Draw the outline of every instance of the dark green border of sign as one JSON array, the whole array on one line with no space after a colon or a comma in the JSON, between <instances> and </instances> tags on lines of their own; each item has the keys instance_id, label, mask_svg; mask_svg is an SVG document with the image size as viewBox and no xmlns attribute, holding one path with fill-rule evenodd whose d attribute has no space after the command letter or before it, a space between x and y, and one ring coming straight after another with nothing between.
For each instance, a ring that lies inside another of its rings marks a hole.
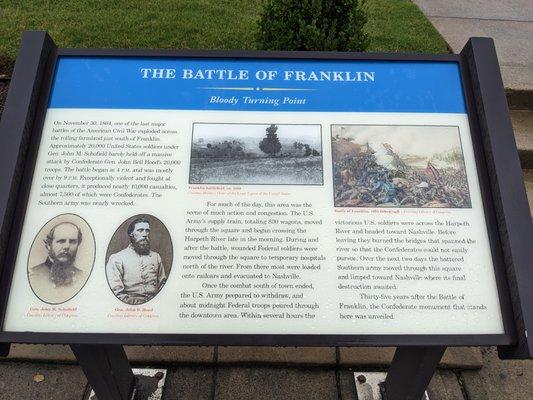
<instances>
[{"instance_id":1,"label":"dark green border of sign","mask_svg":"<svg viewBox=\"0 0 533 400\"><path fill-rule=\"evenodd\" d=\"M124 344L195 345L339 346L453 346L498 345L501 358L530 358L533 354L533 342L527 339L527 330L533 331L533 273L531 269L533 228L500 72L493 41L487 38L471 38L460 55L378 54L321 52L297 52L203 51L58 49L46 32L29 31L24 33L0 127L0 214L3 218L0 235L0 343ZM7 332L2 330L16 257L36 159L56 62L59 56L122 57L162 57L300 59L416 61L451 61L459 63L472 136L504 325L505 333L496 335L308 335L224 334L140 334Z\"/></svg>"}]
</instances>

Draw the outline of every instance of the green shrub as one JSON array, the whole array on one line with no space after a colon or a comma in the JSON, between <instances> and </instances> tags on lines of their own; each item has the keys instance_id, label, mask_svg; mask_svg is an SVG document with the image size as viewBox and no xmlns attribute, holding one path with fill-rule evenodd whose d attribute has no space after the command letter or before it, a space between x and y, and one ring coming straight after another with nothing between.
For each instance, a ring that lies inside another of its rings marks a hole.
<instances>
[{"instance_id":1,"label":"green shrub","mask_svg":"<svg viewBox=\"0 0 533 400\"><path fill-rule=\"evenodd\" d=\"M362 8L363 0L268 0L264 3L259 24L258 37L257 41L260 48L267 50L305 50L328 51L364 51L368 45L368 37L363 29L368 17Z\"/></svg>"}]
</instances>

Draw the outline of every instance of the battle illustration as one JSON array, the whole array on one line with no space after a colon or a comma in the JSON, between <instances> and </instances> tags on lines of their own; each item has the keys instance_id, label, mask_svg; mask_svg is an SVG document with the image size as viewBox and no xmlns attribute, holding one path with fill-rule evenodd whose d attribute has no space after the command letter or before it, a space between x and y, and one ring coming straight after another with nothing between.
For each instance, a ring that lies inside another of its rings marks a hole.
<instances>
[{"instance_id":1,"label":"battle illustration","mask_svg":"<svg viewBox=\"0 0 533 400\"><path fill-rule=\"evenodd\" d=\"M336 207L380 207L443 208L471 208L471 201L458 128L445 126L392 126L334 125L332 129L332 146L334 185L334 202Z\"/></svg>"}]
</instances>

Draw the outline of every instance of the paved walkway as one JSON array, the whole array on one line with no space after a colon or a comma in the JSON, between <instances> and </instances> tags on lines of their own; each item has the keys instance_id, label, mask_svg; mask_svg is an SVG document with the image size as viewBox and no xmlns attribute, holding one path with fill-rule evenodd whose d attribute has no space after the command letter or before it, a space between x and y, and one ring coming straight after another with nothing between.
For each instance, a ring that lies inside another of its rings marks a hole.
<instances>
[{"instance_id":1,"label":"paved walkway","mask_svg":"<svg viewBox=\"0 0 533 400\"><path fill-rule=\"evenodd\" d=\"M441 34L455 53L463 48L469 37L478 36L492 37L494 39L501 67L504 84L507 89L526 91L533 91L533 0L413 0Z\"/></svg>"},{"instance_id":2,"label":"paved walkway","mask_svg":"<svg viewBox=\"0 0 533 400\"><path fill-rule=\"evenodd\" d=\"M304 365L299 363L265 364L244 364L236 362L224 362L217 357L224 348L215 348L214 359L209 362L181 362L165 363L168 372L162 400L188 399L227 400L285 400L289 399L324 400L357 400L353 369L343 366L338 362L331 365ZM531 400L533 392L533 371L530 361L498 361L494 348L482 348L483 366L482 370L440 369L434 376L428 389L431 400ZM0 361L0 400L21 399L42 399L81 400L87 392L87 381L79 366L70 364ZM161 366L161 362L152 361L147 363L135 362L135 366ZM135 400L146 400L145 396L139 396ZM355 368L359 372L369 367Z\"/></svg>"}]
</instances>

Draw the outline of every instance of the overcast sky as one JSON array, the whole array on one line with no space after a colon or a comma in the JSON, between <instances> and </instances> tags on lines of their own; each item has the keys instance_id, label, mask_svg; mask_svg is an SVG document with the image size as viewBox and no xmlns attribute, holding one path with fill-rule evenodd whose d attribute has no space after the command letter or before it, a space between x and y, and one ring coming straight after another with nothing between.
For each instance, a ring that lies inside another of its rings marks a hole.
<instances>
[{"instance_id":1,"label":"overcast sky","mask_svg":"<svg viewBox=\"0 0 533 400\"><path fill-rule=\"evenodd\" d=\"M269 124L261 125L263 124L194 124L194 140L201 138L207 141L218 140L219 138L230 137L237 139L241 137L254 137L261 138L266 135L266 128L270 126ZM320 125L288 125L280 124L276 133L281 138L293 140L304 137L307 137L309 141L320 141Z\"/></svg>"}]
</instances>

